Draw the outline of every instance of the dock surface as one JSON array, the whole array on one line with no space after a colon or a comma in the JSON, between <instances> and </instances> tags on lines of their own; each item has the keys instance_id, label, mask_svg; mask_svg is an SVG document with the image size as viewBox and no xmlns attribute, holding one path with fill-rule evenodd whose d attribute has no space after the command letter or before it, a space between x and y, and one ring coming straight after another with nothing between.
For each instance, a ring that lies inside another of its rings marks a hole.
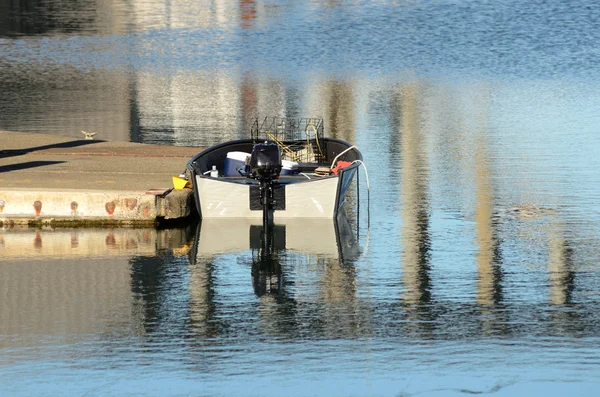
<instances>
[{"instance_id":1,"label":"dock surface","mask_svg":"<svg viewBox=\"0 0 600 397\"><path fill-rule=\"evenodd\" d=\"M189 159L204 148L180 147L81 139L53 135L0 131L0 223L60 222L79 223L83 224L87 222L152 223L164 219L178 219L187 217L195 210L192 189L173 190L172 177L183 173Z\"/></svg>"}]
</instances>

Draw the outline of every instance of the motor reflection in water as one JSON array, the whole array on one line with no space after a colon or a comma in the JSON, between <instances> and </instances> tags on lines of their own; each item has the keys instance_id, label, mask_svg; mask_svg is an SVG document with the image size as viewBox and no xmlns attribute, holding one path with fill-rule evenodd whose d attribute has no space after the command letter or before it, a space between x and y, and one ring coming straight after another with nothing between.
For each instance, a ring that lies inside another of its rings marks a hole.
<instances>
[{"instance_id":1,"label":"motor reflection in water","mask_svg":"<svg viewBox=\"0 0 600 397\"><path fill-rule=\"evenodd\" d=\"M266 230L263 225L250 225L250 247L252 251L252 284L256 295L260 297L265 294L278 294L282 289L283 284L280 257L280 252L285 249L285 235L286 229L284 225L274 225L268 226Z\"/></svg>"},{"instance_id":2,"label":"motor reflection in water","mask_svg":"<svg viewBox=\"0 0 600 397\"><path fill-rule=\"evenodd\" d=\"M285 283L283 267L294 262L294 254L302 254L313 257L336 261L340 264L349 263L357 259L360 254L357 234L353 229L350 218L345 211L341 211L335 220L308 219L288 219L272 226L269 230L265 230L260 220L242 219L204 219L198 224L197 233L190 259L193 267L199 266L199 261L209 262L217 256L250 250L251 256L251 274L253 291L259 297L266 295L282 295Z\"/></svg>"}]
</instances>

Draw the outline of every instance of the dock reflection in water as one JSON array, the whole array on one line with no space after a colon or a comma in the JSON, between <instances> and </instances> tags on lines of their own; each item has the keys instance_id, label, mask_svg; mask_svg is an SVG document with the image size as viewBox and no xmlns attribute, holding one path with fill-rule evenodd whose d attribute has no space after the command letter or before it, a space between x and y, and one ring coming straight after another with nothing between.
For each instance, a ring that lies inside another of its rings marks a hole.
<instances>
[{"instance_id":1,"label":"dock reflection in water","mask_svg":"<svg viewBox=\"0 0 600 397\"><path fill-rule=\"evenodd\" d=\"M17 349L17 356L55 355L61 352L43 352L44 347L67 345L88 341L91 334L109 338L143 335L144 312L140 308L138 296L132 293L132 279L137 263L157 261L169 263L174 260L173 253L192 243L193 235L189 229L175 229L167 230L118 228L120 229L0 229L0 349Z\"/></svg>"}]
</instances>

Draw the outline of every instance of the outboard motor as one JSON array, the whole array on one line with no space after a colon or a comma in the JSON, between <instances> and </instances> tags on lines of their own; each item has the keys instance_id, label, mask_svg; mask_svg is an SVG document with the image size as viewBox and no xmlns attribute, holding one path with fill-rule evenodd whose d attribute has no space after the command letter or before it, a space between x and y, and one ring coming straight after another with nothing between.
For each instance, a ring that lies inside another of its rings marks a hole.
<instances>
[{"instance_id":1,"label":"outboard motor","mask_svg":"<svg viewBox=\"0 0 600 397\"><path fill-rule=\"evenodd\" d=\"M273 189L274 180L278 178L282 168L282 164L279 146L267 142L254 145L249 161L245 168L245 172L240 172L241 174L259 181L261 202L263 210L263 231L267 234L266 241L270 238L269 234L273 223L273 207L275 202L274 198Z\"/></svg>"},{"instance_id":2,"label":"outboard motor","mask_svg":"<svg viewBox=\"0 0 600 397\"><path fill-rule=\"evenodd\" d=\"M275 144L271 144L264 142L266 143L254 145L250 158L249 165L250 176L255 179L260 180L272 180L277 178L281 172L282 164L279 147Z\"/></svg>"}]
</instances>

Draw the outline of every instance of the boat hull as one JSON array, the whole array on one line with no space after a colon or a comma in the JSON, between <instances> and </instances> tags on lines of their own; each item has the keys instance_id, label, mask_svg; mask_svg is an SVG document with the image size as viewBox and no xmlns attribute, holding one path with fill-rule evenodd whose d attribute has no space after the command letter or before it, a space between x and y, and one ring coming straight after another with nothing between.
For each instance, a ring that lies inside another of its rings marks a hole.
<instances>
[{"instance_id":1,"label":"boat hull","mask_svg":"<svg viewBox=\"0 0 600 397\"><path fill-rule=\"evenodd\" d=\"M356 147L342 140L330 138L321 138L320 143L326 159L338 159L347 162L346 166L337 170L337 175L317 176L313 172L321 163L303 163L302 175L282 176L275 182L273 192L275 202L273 206L273 219L306 218L322 218L333 219L344 203L346 194L362 160L362 156ZM231 152L251 153L255 142L251 138L223 143L204 150L189 161L188 166L194 190L197 210L202 218L262 218L263 214L258 181L226 172L230 167L225 163ZM215 178L208 175L215 167L219 176ZM331 160L327 160L326 166L329 167Z\"/></svg>"},{"instance_id":2,"label":"boat hull","mask_svg":"<svg viewBox=\"0 0 600 397\"><path fill-rule=\"evenodd\" d=\"M221 179L204 177L196 175L196 193L202 218L262 218L262 209L251 209L251 185L234 183ZM325 218L332 219L337 209L337 199L339 178L325 178L323 179L285 185L285 208L273 211L274 220L290 218Z\"/></svg>"}]
</instances>

